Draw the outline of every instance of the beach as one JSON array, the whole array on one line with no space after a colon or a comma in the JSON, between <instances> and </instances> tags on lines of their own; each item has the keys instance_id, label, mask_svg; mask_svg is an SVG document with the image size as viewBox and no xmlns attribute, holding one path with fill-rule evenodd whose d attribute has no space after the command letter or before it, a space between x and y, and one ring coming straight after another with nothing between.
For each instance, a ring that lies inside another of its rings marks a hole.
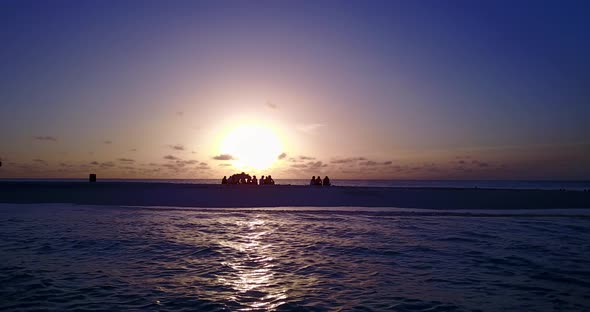
<instances>
[{"instance_id":1,"label":"beach","mask_svg":"<svg viewBox=\"0 0 590 312\"><path fill-rule=\"evenodd\" d=\"M67 203L91 205L160 206L213 208L231 207L235 208L262 207L384 207L438 209L548 209L571 208L590 208L590 192L566 190L522 190L500 189L454 188L339 187L341 186L321 187L284 185L264 186L242 185L213 185L158 183L108 182L91 183L85 182L0 182L0 203Z\"/></svg>"}]
</instances>

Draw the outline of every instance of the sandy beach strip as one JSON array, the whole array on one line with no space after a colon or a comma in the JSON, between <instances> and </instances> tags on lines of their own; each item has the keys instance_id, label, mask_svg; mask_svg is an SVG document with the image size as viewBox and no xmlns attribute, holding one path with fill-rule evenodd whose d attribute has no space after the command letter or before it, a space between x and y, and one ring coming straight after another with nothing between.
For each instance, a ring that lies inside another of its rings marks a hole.
<instances>
[{"instance_id":1,"label":"sandy beach strip","mask_svg":"<svg viewBox=\"0 0 590 312\"><path fill-rule=\"evenodd\" d=\"M384 207L446 209L544 209L567 208L590 208L590 192L578 191L543 190L469 189L451 188L391 188L369 187L319 187L280 185L270 186L232 185L211 185L151 183L115 182L90 183L80 182L0 182L0 203L67 203L91 205L125 205L146 206L209 207L280 207L284 206L299 207L305 206L324 207Z\"/></svg>"}]
</instances>

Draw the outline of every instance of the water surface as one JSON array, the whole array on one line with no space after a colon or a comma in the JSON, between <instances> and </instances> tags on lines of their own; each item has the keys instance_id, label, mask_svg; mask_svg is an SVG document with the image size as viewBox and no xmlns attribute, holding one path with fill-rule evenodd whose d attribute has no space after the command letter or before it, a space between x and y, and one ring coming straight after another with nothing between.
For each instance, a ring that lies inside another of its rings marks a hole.
<instances>
[{"instance_id":1,"label":"water surface","mask_svg":"<svg viewBox=\"0 0 590 312\"><path fill-rule=\"evenodd\" d=\"M65 310L242 311L289 310L328 311L350 310L365 311L496 311L500 310L571 311L590 310L590 221L587 217L557 216L497 216L416 214L370 210L344 211L329 209L189 209L73 206L69 205L16 205L0 204L0 310L24 311L38 309Z\"/></svg>"}]
</instances>

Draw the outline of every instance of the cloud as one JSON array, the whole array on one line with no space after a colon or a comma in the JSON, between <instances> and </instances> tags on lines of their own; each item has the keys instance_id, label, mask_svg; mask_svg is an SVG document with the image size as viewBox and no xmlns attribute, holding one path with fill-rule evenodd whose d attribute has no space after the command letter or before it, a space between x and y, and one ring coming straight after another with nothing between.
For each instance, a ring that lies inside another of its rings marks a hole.
<instances>
[{"instance_id":1,"label":"cloud","mask_svg":"<svg viewBox=\"0 0 590 312\"><path fill-rule=\"evenodd\" d=\"M167 155L163 157L164 159L169 160L179 160L181 159L172 155Z\"/></svg>"},{"instance_id":2,"label":"cloud","mask_svg":"<svg viewBox=\"0 0 590 312\"><path fill-rule=\"evenodd\" d=\"M126 158L119 158L118 161L128 163L135 162L135 160L134 159Z\"/></svg>"},{"instance_id":3,"label":"cloud","mask_svg":"<svg viewBox=\"0 0 590 312\"><path fill-rule=\"evenodd\" d=\"M174 145L169 145L170 148L174 150L183 151L185 150L185 147L181 144L178 144Z\"/></svg>"},{"instance_id":4,"label":"cloud","mask_svg":"<svg viewBox=\"0 0 590 312\"><path fill-rule=\"evenodd\" d=\"M360 165L365 166L376 166L378 163L374 161L369 161L371 160L359 163Z\"/></svg>"},{"instance_id":5,"label":"cloud","mask_svg":"<svg viewBox=\"0 0 590 312\"><path fill-rule=\"evenodd\" d=\"M115 164L113 162L109 161L110 162L104 162L100 164L100 167L103 168L110 168L115 167Z\"/></svg>"},{"instance_id":6,"label":"cloud","mask_svg":"<svg viewBox=\"0 0 590 312\"><path fill-rule=\"evenodd\" d=\"M179 171L181 169L175 164L165 164L161 165L161 166L167 169L175 171Z\"/></svg>"},{"instance_id":7,"label":"cloud","mask_svg":"<svg viewBox=\"0 0 590 312\"><path fill-rule=\"evenodd\" d=\"M35 140L46 141L50 141L57 142L57 138L53 136L35 136L34 138Z\"/></svg>"},{"instance_id":8,"label":"cloud","mask_svg":"<svg viewBox=\"0 0 590 312\"><path fill-rule=\"evenodd\" d=\"M302 160L315 160L315 157L303 156L299 156L299 159Z\"/></svg>"},{"instance_id":9,"label":"cloud","mask_svg":"<svg viewBox=\"0 0 590 312\"><path fill-rule=\"evenodd\" d=\"M132 152L136 152L138 150L135 148L129 150Z\"/></svg>"},{"instance_id":10,"label":"cloud","mask_svg":"<svg viewBox=\"0 0 590 312\"><path fill-rule=\"evenodd\" d=\"M471 163L476 166L481 167L487 167L490 165L486 162L484 162L477 160L473 160Z\"/></svg>"},{"instance_id":11,"label":"cloud","mask_svg":"<svg viewBox=\"0 0 590 312\"><path fill-rule=\"evenodd\" d=\"M316 123L312 123L310 124L300 124L296 126L296 130L309 134L313 134L314 133L320 128L324 126L324 124Z\"/></svg>"},{"instance_id":12,"label":"cloud","mask_svg":"<svg viewBox=\"0 0 590 312\"><path fill-rule=\"evenodd\" d=\"M308 167L311 169L318 169L323 167L327 167L328 165L323 163L322 161L317 161L315 162L310 162L308 163Z\"/></svg>"},{"instance_id":13,"label":"cloud","mask_svg":"<svg viewBox=\"0 0 590 312\"><path fill-rule=\"evenodd\" d=\"M322 168L329 166L321 161L311 161L305 164L295 164L291 165L292 168L301 169L308 171L316 170Z\"/></svg>"},{"instance_id":14,"label":"cloud","mask_svg":"<svg viewBox=\"0 0 590 312\"><path fill-rule=\"evenodd\" d=\"M112 141L110 140L106 140L102 142L105 144L112 144Z\"/></svg>"},{"instance_id":15,"label":"cloud","mask_svg":"<svg viewBox=\"0 0 590 312\"><path fill-rule=\"evenodd\" d=\"M364 162L360 162L359 165L364 166L374 166L387 165L391 165L392 163L392 161L378 162L370 160L368 160Z\"/></svg>"},{"instance_id":16,"label":"cloud","mask_svg":"<svg viewBox=\"0 0 590 312\"><path fill-rule=\"evenodd\" d=\"M221 155L214 156L213 159L216 160L232 160L235 158L231 155L227 154L219 154Z\"/></svg>"},{"instance_id":17,"label":"cloud","mask_svg":"<svg viewBox=\"0 0 590 312\"><path fill-rule=\"evenodd\" d=\"M278 109L278 106L275 104L269 101L266 104L266 106L272 109Z\"/></svg>"},{"instance_id":18,"label":"cloud","mask_svg":"<svg viewBox=\"0 0 590 312\"><path fill-rule=\"evenodd\" d=\"M348 158L332 160L331 163L336 164L340 164L351 163L353 162L367 160L365 157L350 157Z\"/></svg>"},{"instance_id":19,"label":"cloud","mask_svg":"<svg viewBox=\"0 0 590 312\"><path fill-rule=\"evenodd\" d=\"M278 157L279 160L282 160L286 158L287 156L287 154L283 152L284 153L281 153Z\"/></svg>"},{"instance_id":20,"label":"cloud","mask_svg":"<svg viewBox=\"0 0 590 312\"><path fill-rule=\"evenodd\" d=\"M464 157L459 160L455 161L456 165L457 165L456 170L464 170L469 169L475 167L481 168L485 168L490 166L490 163L482 161L475 159L470 160L472 161L465 160L471 158L469 157Z\"/></svg>"},{"instance_id":21,"label":"cloud","mask_svg":"<svg viewBox=\"0 0 590 312\"><path fill-rule=\"evenodd\" d=\"M208 166L208 164L204 162L202 162L198 165L203 166Z\"/></svg>"},{"instance_id":22,"label":"cloud","mask_svg":"<svg viewBox=\"0 0 590 312\"><path fill-rule=\"evenodd\" d=\"M34 162L41 164L45 166L47 166L47 162L45 160L39 159L33 159L33 163Z\"/></svg>"},{"instance_id":23,"label":"cloud","mask_svg":"<svg viewBox=\"0 0 590 312\"><path fill-rule=\"evenodd\" d=\"M227 167L227 166L231 166L231 164L225 163L221 163L223 164L219 164L218 166Z\"/></svg>"},{"instance_id":24,"label":"cloud","mask_svg":"<svg viewBox=\"0 0 590 312\"><path fill-rule=\"evenodd\" d=\"M184 167L186 165L195 165L199 163L197 160L176 160L176 165L180 167Z\"/></svg>"},{"instance_id":25,"label":"cloud","mask_svg":"<svg viewBox=\"0 0 590 312\"><path fill-rule=\"evenodd\" d=\"M177 111L176 114L178 116L183 116L184 114L184 112L182 111Z\"/></svg>"},{"instance_id":26,"label":"cloud","mask_svg":"<svg viewBox=\"0 0 590 312\"><path fill-rule=\"evenodd\" d=\"M95 161L93 161L89 163L91 164L89 165L99 165L99 162Z\"/></svg>"}]
</instances>

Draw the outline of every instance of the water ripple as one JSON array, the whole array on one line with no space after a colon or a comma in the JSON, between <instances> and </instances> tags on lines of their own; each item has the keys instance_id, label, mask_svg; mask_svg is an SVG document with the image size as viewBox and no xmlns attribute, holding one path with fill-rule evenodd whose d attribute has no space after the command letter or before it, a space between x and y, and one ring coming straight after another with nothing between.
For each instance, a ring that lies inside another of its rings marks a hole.
<instances>
[{"instance_id":1,"label":"water ripple","mask_svg":"<svg viewBox=\"0 0 590 312\"><path fill-rule=\"evenodd\" d=\"M57 205L22 205L0 209L0 310L25 311L39 310L237 311L405 311L590 310L590 224L586 218L564 217L478 217L438 215L418 216L363 212L315 211L143 209Z\"/></svg>"}]
</instances>

